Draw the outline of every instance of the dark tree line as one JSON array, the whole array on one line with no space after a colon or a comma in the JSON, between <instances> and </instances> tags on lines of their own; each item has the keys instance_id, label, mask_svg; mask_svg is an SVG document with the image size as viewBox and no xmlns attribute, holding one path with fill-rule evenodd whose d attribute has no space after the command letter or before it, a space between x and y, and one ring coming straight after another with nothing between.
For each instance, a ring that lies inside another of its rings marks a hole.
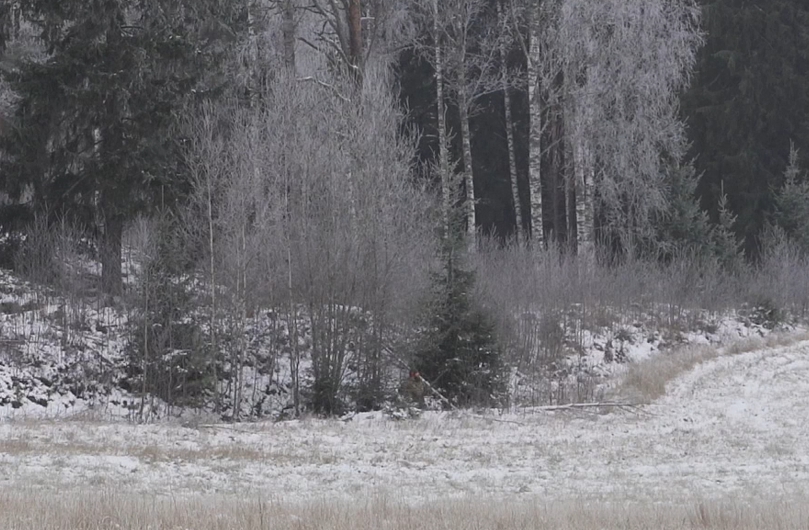
<instances>
[{"instance_id":1,"label":"dark tree line","mask_svg":"<svg viewBox=\"0 0 809 530\"><path fill-rule=\"evenodd\" d=\"M177 146L176 118L196 104L228 92L242 44L256 37L258 7L251 2L114 0L52 2L32 1L5 2L0 13L0 51L4 89L15 97L3 107L1 186L12 202L4 208L5 225L28 222L34 212L73 217L96 230L104 273L104 289L113 294L122 289L117 261L123 226L133 215L180 200L189 188ZM713 223L718 223L721 194L727 194L726 207L737 216L734 229L750 254L755 252L756 238L775 210L774 194L783 182L791 141L799 153L799 167L809 145L809 57L809 9L796 0L778 0L761 5L727 0L702 5L704 39L690 86L681 96L681 110L694 163L697 199ZM529 153L529 92L524 81L531 38L536 38L528 25L513 24L516 35L491 37L503 29L492 2L475 2L475 18L454 31L464 38L470 81L483 92L466 94L468 109L459 108L457 98L447 99L451 150L460 170L471 163L477 227L505 238L515 233L516 212L510 179L503 92L482 81L487 65L473 62L489 47L507 38L506 53L492 61L504 60L514 76L511 99L519 205L522 212L530 212ZM582 222L568 211L577 202L569 197L575 153L566 145L565 116L552 110L548 99L544 119L545 148L542 163L545 230L563 239ZM361 16L385 12L377 3L350 2L344 14L330 12L318 2L269 2L264 6L281 19L284 43L294 34L297 13L321 9L319 13L336 28L337 50L357 79L368 48L378 29L360 24ZM428 162L436 152L434 69L416 47L405 45L398 57L398 86L411 123L424 132L419 158ZM530 15L531 4L511 1L500 6L507 20ZM430 21L416 22L415 42L430 43ZM539 97L556 98L552 93L568 74L561 70ZM295 63L294 46L285 45L286 61ZM417 14L424 7L405 3L403 8ZM442 38L450 61L456 51ZM546 0L536 10L553 9L554 3ZM530 229L530 215L523 215L523 223ZM588 77L592 66L579 72ZM465 154L464 137L471 143Z\"/></svg>"},{"instance_id":2,"label":"dark tree line","mask_svg":"<svg viewBox=\"0 0 809 530\"><path fill-rule=\"evenodd\" d=\"M750 257L756 256L759 236L775 212L774 196L783 183L792 141L799 154L799 166L804 168L809 147L809 34L809 7L795 0L754 3L731 0L700 2L704 44L699 49L690 85L680 93L680 115L685 124L690 147L685 161L693 161L692 179L698 184L691 192L714 225L719 225L722 195L726 195L725 208L737 216L733 229ZM471 121L476 187L478 193L477 216L480 229L505 237L515 234L515 211L511 200L502 92L494 92L480 99L479 109ZM427 133L422 140L419 156L428 160L437 152L434 109L435 88L430 65L417 54L404 53L399 62L401 97L410 111L409 119ZM526 86L519 82L512 93L517 170L523 211L529 211L529 104ZM561 188L567 152L554 139L555 128L565 126L550 112L544 134L549 147L544 152L542 166L549 188ZM547 226L563 235L566 228L565 195L546 196L544 211ZM509 66L524 73L527 68L525 56L515 44L507 58ZM461 128L456 105L449 103L449 129L456 132ZM459 134L454 134L452 149L459 159L461 150ZM679 186L676 178L666 183L670 189Z\"/></svg>"},{"instance_id":3,"label":"dark tree line","mask_svg":"<svg viewBox=\"0 0 809 530\"><path fill-rule=\"evenodd\" d=\"M197 403L198 394L213 393L217 412L228 402L239 419L251 349L247 330L256 314L273 314L278 339L260 368L271 373L281 350L288 360L295 413L307 399L315 412L336 413L345 409L346 373L355 370L355 402L371 409L383 402L396 342L413 366L458 403L484 402L503 389L503 347L476 292L475 252L485 263L481 234L492 234L513 261L553 246L568 256L604 257L605 270L626 256L666 265L686 256L705 258L724 272L742 269L740 245L754 258L764 237L788 241L809 251L809 189L804 171L809 135L809 8L799 1L593 0L17 0L0 4L0 225L10 235L36 223L68 223L88 228L101 270L100 288L108 295L130 294L142 306L130 352L143 393ZM136 286L125 292L122 271L123 235L144 218L157 223L143 238L144 265ZM311 386L303 389L302 357L311 360ZM519 248L502 243L519 236ZM597 262L583 258L584 272Z\"/></svg>"}]
</instances>

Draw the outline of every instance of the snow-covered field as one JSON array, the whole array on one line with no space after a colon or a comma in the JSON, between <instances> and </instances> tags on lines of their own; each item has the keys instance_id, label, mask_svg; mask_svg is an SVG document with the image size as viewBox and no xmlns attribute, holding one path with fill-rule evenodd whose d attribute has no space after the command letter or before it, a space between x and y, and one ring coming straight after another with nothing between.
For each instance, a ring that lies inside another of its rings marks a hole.
<instances>
[{"instance_id":1,"label":"snow-covered field","mask_svg":"<svg viewBox=\"0 0 809 530\"><path fill-rule=\"evenodd\" d=\"M809 491L809 341L792 345L720 357L706 362L671 382L665 396L650 404L630 411L523 411L508 414L428 413L416 420L393 421L378 413L357 415L349 421L313 419L273 423L184 425L163 423L146 425L75 420L8 420L0 423L0 492L30 488L51 491L80 490L176 495L208 493L280 500L355 499L386 495L411 503L471 495L491 498L594 501L692 502L696 499L753 499L759 497L805 498Z\"/></svg>"}]
</instances>

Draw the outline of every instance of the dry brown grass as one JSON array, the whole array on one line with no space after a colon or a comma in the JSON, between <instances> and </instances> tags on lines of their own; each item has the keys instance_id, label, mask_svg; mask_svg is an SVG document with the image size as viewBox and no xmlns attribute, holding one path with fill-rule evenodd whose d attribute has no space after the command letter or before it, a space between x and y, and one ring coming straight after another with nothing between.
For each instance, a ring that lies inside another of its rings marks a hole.
<instances>
[{"instance_id":1,"label":"dry brown grass","mask_svg":"<svg viewBox=\"0 0 809 530\"><path fill-rule=\"evenodd\" d=\"M570 502L547 505L540 499L494 499L476 498L445 500L417 506L403 505L384 496L353 501L302 501L296 504L229 497L205 497L177 498L115 495L107 493L53 493L34 490L9 492L0 490L0 528L7 530L176 530L331 529L336 530L533 529L588 530L597 528L674 530L687 529L743 530L754 529L804 529L809 527L809 509L799 499L746 502L693 502L680 505L631 504L619 502L595 504Z\"/></svg>"},{"instance_id":2,"label":"dry brown grass","mask_svg":"<svg viewBox=\"0 0 809 530\"><path fill-rule=\"evenodd\" d=\"M763 337L749 338L732 343L722 348L700 345L688 346L658 355L650 359L630 365L628 369L615 388L611 392L614 398L645 402L650 402L665 394L667 384L679 376L691 370L698 364L721 356L736 355L757 350L791 345L809 339L809 331L802 331L787 333L772 333Z\"/></svg>"}]
</instances>

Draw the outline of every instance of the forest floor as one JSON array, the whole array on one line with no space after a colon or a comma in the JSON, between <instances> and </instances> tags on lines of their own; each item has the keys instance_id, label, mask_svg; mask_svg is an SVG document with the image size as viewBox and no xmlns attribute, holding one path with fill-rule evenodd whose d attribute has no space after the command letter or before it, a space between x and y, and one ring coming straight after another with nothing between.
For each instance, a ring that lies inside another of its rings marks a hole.
<instances>
[{"instance_id":1,"label":"forest floor","mask_svg":"<svg viewBox=\"0 0 809 530\"><path fill-rule=\"evenodd\" d=\"M648 404L626 409L543 410L525 409L508 413L428 412L417 419L397 421L379 413L358 414L349 420L304 420L231 424L127 423L86 420L8 420L0 423L0 528L193 528L193 521L177 516L177 509L188 516L206 514L204 528L360 528L363 517L380 524L374 528L400 528L409 519L412 528L462 528L465 523L451 513L486 513L491 527L626 528L724 528L809 527L809 509L799 501L809 496L809 340L709 359L670 380L664 395ZM68 526L63 519L70 513L85 521L102 516L107 523ZM229 513L249 513L253 519L236 524ZM211 526L214 511L226 520ZM458 523L427 524L443 518Z\"/></svg>"}]
</instances>

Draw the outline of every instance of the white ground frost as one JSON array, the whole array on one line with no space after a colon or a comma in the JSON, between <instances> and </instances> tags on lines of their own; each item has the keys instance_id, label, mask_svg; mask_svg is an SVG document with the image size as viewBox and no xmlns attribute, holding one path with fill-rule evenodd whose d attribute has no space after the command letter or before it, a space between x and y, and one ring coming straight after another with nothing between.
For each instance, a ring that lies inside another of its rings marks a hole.
<instances>
[{"instance_id":1,"label":"white ground frost","mask_svg":"<svg viewBox=\"0 0 809 530\"><path fill-rule=\"evenodd\" d=\"M700 498L751 498L760 495L805 495L809 487L809 341L795 345L717 358L672 381L664 398L633 412L559 412L525 411L503 414L428 413L418 420L392 421L379 414L361 414L348 421L314 419L273 423L199 425L104 423L70 420L11 420L0 423L0 488L38 487L56 490L74 488L184 495L203 491L289 500L325 497L363 498L382 494L412 502L468 494L497 496L534 495L542 499L643 500L662 502Z\"/></svg>"}]
</instances>

